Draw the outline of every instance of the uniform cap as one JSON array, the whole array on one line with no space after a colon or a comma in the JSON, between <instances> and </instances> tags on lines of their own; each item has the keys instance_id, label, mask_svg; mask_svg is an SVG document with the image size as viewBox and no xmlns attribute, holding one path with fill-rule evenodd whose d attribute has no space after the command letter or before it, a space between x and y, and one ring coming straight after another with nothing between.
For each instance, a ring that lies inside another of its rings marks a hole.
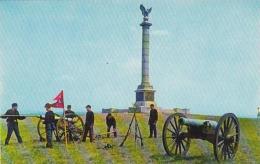
<instances>
[{"instance_id":1,"label":"uniform cap","mask_svg":"<svg viewBox=\"0 0 260 164\"><path fill-rule=\"evenodd\" d=\"M51 104L50 103L46 103L45 106L45 108L51 108Z\"/></svg>"},{"instance_id":2,"label":"uniform cap","mask_svg":"<svg viewBox=\"0 0 260 164\"><path fill-rule=\"evenodd\" d=\"M17 107L19 105L17 103L13 103L12 106L13 107Z\"/></svg>"}]
</instances>

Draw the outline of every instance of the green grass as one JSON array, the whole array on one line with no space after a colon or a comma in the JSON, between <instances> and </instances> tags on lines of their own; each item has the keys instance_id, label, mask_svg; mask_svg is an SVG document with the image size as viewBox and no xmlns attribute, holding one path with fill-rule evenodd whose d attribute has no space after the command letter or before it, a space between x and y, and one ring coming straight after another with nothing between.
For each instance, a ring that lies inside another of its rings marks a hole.
<instances>
[{"instance_id":1,"label":"green grass","mask_svg":"<svg viewBox=\"0 0 260 164\"><path fill-rule=\"evenodd\" d=\"M20 164L27 163L34 163L38 164L47 163L115 163L173 163L215 163L213 149L212 145L206 141L198 140L192 140L190 148L187 157L183 158L166 156L162 143L162 130L164 122L167 116L159 113L159 118L157 126L158 132L158 139L148 138L149 134L148 118L148 114L137 114L138 121L144 140L144 148L134 142L133 130L123 147L119 147L128 128L132 115L133 114L114 114L117 122L119 137L115 138L111 137L100 140L95 140L95 143L90 143L88 138L86 143L69 143L66 149L65 143L59 143L54 140L54 149L45 149L45 142L39 142L38 139L39 139L36 127L38 119L36 118L28 118L25 120L19 122L20 132L24 142L22 145L18 144L15 136L13 133L9 146L4 146L4 142L6 135L6 124L4 120L1 120L0 125L1 154L0 158L2 163L16 163ZM241 128L241 137L239 149L235 159L232 163L260 163L260 137L257 132L256 120L242 118L244 119L239 119ZM105 115L99 114L95 114L95 133L106 133ZM105 150L101 148L107 143L112 144L114 149ZM209 117L200 115L194 115L193 118L206 119ZM218 120L217 116L215 119Z\"/></svg>"},{"instance_id":2,"label":"green grass","mask_svg":"<svg viewBox=\"0 0 260 164\"><path fill-rule=\"evenodd\" d=\"M260 161L260 135L257 134L258 130L256 124L257 124L256 120L252 119L251 120L247 119L240 119L240 122L241 130L246 139L246 141L250 149L249 151L253 154L251 154L255 160L256 161Z\"/></svg>"},{"instance_id":3,"label":"green grass","mask_svg":"<svg viewBox=\"0 0 260 164\"><path fill-rule=\"evenodd\" d=\"M143 152L142 148L138 145L139 144L134 142L134 139L133 128L132 131L125 143L123 147L121 147L121 150L124 150L124 154L129 156L128 157L128 158L131 163L140 163L140 161L147 163L149 159L143 154ZM132 114L127 115L123 114L118 114L116 115L118 130L121 134L121 138L119 138L120 140L118 143L118 145L120 145L128 129L132 116Z\"/></svg>"}]
</instances>

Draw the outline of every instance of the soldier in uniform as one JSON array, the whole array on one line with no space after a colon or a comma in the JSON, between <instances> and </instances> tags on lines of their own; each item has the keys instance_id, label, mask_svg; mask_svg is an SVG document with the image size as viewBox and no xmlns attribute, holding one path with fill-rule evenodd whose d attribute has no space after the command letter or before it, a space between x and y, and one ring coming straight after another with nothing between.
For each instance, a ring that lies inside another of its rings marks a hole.
<instances>
[{"instance_id":1,"label":"soldier in uniform","mask_svg":"<svg viewBox=\"0 0 260 164\"><path fill-rule=\"evenodd\" d=\"M67 105L67 110L65 112L65 117L68 118L68 132L69 140L74 141L78 141L80 140L80 136L79 138L78 133L76 133L76 128L74 124L73 119L76 115L74 111L71 109L71 105Z\"/></svg>"},{"instance_id":2,"label":"soldier in uniform","mask_svg":"<svg viewBox=\"0 0 260 164\"><path fill-rule=\"evenodd\" d=\"M73 118L75 116L75 112L73 110L72 112L71 105L67 105L67 110L65 112L65 116L68 118Z\"/></svg>"},{"instance_id":3,"label":"soldier in uniform","mask_svg":"<svg viewBox=\"0 0 260 164\"><path fill-rule=\"evenodd\" d=\"M22 143L23 142L21 137L20 134L19 130L18 123L17 119L22 120L26 118L23 116L19 116L19 113L17 109L18 108L18 104L17 103L13 103L12 106L12 108L6 111L6 113L0 118L7 118L6 123L7 121L7 129L8 127L7 135L5 141L5 145L8 145L9 143L9 141L13 131L14 131L16 136L19 143Z\"/></svg>"},{"instance_id":4,"label":"soldier in uniform","mask_svg":"<svg viewBox=\"0 0 260 164\"><path fill-rule=\"evenodd\" d=\"M86 116L84 128L83 138L82 141L85 142L86 140L87 135L89 132L90 142L93 142L93 132L94 118L94 114L92 110L91 111L91 106L89 105L86 106L87 111Z\"/></svg>"},{"instance_id":5,"label":"soldier in uniform","mask_svg":"<svg viewBox=\"0 0 260 164\"><path fill-rule=\"evenodd\" d=\"M150 134L149 138L152 138L153 134L155 139L157 136L157 132L156 125L158 118L158 113L156 109L154 108L154 104L151 104L150 106L151 110L150 108L150 113L149 122L148 122L150 130Z\"/></svg>"},{"instance_id":6,"label":"soldier in uniform","mask_svg":"<svg viewBox=\"0 0 260 164\"><path fill-rule=\"evenodd\" d=\"M110 135L110 130L112 126L113 128L114 137L117 137L116 126L116 121L114 117L111 113L108 113L108 115L106 117L107 133L107 136L109 139Z\"/></svg>"},{"instance_id":7,"label":"soldier in uniform","mask_svg":"<svg viewBox=\"0 0 260 164\"><path fill-rule=\"evenodd\" d=\"M45 107L46 111L44 120L45 126L46 135L47 141L46 148L52 148L52 138L53 130L55 130L55 115L51 109L51 104L47 103L46 105L45 103Z\"/></svg>"}]
</instances>

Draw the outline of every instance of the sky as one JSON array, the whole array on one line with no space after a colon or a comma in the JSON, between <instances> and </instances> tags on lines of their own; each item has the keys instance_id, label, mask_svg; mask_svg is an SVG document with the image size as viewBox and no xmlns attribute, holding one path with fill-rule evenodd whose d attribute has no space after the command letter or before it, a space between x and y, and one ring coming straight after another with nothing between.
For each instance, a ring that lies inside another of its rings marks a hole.
<instances>
[{"instance_id":1,"label":"sky","mask_svg":"<svg viewBox=\"0 0 260 164\"><path fill-rule=\"evenodd\" d=\"M156 92L155 97L157 105L166 109L176 108L188 108L195 114L221 115L228 112L232 112L241 117L256 117L257 113L256 109L260 104L260 0L254 0L182 0L146 1L131 0L87 1L0 1L0 105L1 113L10 108L11 104L16 101L19 105L19 111L24 114L33 113L43 113L45 102L51 102L60 90L64 90L65 98L65 104L71 104L76 112L85 111L86 104L91 104L95 112L108 107L127 108L135 102L135 91L141 80L141 28L142 16L139 6L152 7L149 21L153 24L150 29L150 80Z\"/></svg>"}]
</instances>

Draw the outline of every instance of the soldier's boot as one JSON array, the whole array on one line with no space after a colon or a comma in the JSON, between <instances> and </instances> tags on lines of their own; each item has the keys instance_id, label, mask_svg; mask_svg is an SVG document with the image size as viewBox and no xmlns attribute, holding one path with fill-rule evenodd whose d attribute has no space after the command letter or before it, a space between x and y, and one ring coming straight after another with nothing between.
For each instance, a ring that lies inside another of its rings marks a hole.
<instances>
[{"instance_id":1,"label":"soldier's boot","mask_svg":"<svg viewBox=\"0 0 260 164\"><path fill-rule=\"evenodd\" d=\"M46 148L53 148L52 144L51 143L47 143L46 146Z\"/></svg>"},{"instance_id":2,"label":"soldier's boot","mask_svg":"<svg viewBox=\"0 0 260 164\"><path fill-rule=\"evenodd\" d=\"M114 136L116 139L117 135L117 132L115 130L114 132Z\"/></svg>"},{"instance_id":3,"label":"soldier's boot","mask_svg":"<svg viewBox=\"0 0 260 164\"><path fill-rule=\"evenodd\" d=\"M7 135L6 139L5 140L5 145L8 145L9 143L10 137L12 136Z\"/></svg>"}]
</instances>

